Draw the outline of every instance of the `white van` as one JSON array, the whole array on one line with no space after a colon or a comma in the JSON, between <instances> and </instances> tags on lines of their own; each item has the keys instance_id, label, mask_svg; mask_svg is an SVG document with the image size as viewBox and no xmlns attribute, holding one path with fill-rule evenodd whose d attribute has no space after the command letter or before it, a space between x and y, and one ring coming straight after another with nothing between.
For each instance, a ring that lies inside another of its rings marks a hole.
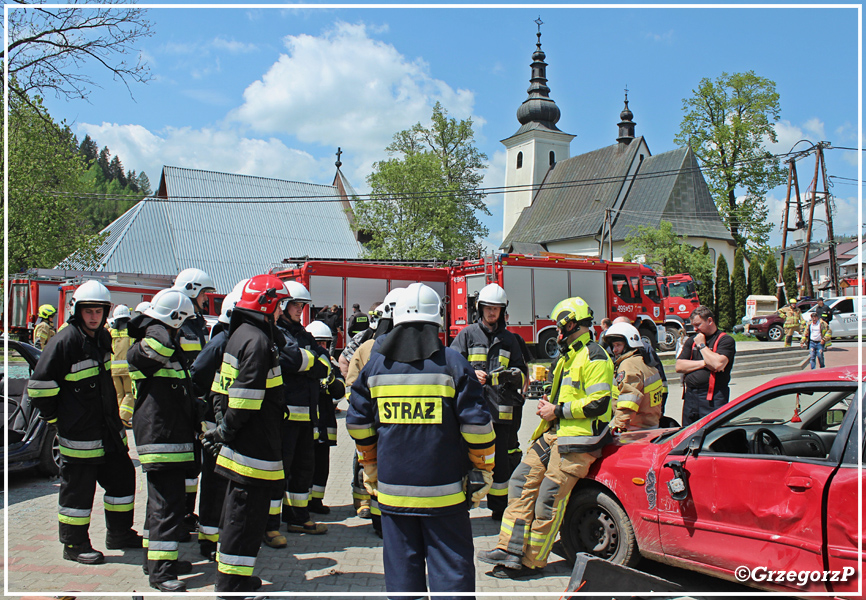
<instances>
[{"instance_id":1,"label":"white van","mask_svg":"<svg viewBox=\"0 0 866 600\"><path fill-rule=\"evenodd\" d=\"M841 337L856 336L859 334L859 325L866 307L866 298L853 296L854 297L838 297L825 299L825 306L833 310L832 320L829 323L833 338ZM809 322L812 309L802 314L804 319Z\"/></svg>"}]
</instances>

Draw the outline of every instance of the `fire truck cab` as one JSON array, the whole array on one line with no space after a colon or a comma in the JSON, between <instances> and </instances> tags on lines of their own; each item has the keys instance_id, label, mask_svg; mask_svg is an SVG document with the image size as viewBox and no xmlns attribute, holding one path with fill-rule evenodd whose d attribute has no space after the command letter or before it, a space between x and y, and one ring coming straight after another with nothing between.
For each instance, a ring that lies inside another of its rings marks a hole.
<instances>
[{"instance_id":1,"label":"fire truck cab","mask_svg":"<svg viewBox=\"0 0 866 600\"><path fill-rule=\"evenodd\" d=\"M689 317L692 311L700 305L697 290L697 283L689 273L672 275L658 278L662 291L662 302L664 317L664 325L665 329L664 338L659 344L660 349L667 351L675 349L677 339L681 331L691 334L694 330L690 323Z\"/></svg>"}]
</instances>

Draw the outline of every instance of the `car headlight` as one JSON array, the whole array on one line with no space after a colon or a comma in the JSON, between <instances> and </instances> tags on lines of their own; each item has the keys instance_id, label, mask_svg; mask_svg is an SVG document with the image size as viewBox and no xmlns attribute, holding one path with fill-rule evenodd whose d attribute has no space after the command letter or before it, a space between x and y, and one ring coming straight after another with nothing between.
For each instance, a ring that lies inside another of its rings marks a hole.
<instances>
[{"instance_id":1,"label":"car headlight","mask_svg":"<svg viewBox=\"0 0 866 600\"><path fill-rule=\"evenodd\" d=\"M753 320L753 323L756 324L763 324L767 322L767 318L763 317L765 318L758 318Z\"/></svg>"}]
</instances>

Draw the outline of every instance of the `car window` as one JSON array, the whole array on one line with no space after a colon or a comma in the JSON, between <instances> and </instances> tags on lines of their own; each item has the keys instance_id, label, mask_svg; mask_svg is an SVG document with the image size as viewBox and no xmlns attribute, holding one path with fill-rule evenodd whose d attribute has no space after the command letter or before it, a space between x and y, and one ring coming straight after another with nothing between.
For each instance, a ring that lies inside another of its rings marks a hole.
<instances>
[{"instance_id":1,"label":"car window","mask_svg":"<svg viewBox=\"0 0 866 600\"><path fill-rule=\"evenodd\" d=\"M624 302L629 303L640 303L639 281L637 277L633 277L631 282L634 286L634 289L630 283L629 278L623 275L617 274L611 274L611 280L612 286L616 295ZM638 292L633 294L633 289Z\"/></svg>"},{"instance_id":2,"label":"car window","mask_svg":"<svg viewBox=\"0 0 866 600\"><path fill-rule=\"evenodd\" d=\"M853 303L852 299L848 298L849 299L843 299L832 306L833 310L837 313L850 313L854 311L853 307Z\"/></svg>"},{"instance_id":3,"label":"car window","mask_svg":"<svg viewBox=\"0 0 866 600\"><path fill-rule=\"evenodd\" d=\"M671 297L675 297L686 298L690 297L690 293L689 286L687 282L677 282L673 283L668 283L668 295Z\"/></svg>"},{"instance_id":4,"label":"car window","mask_svg":"<svg viewBox=\"0 0 866 600\"><path fill-rule=\"evenodd\" d=\"M643 288L643 292L652 302L656 303L660 302L657 285L655 278L650 276L642 276Z\"/></svg>"},{"instance_id":5,"label":"car window","mask_svg":"<svg viewBox=\"0 0 866 600\"><path fill-rule=\"evenodd\" d=\"M9 379L27 379L31 374L31 370L26 359L16 350L9 348L9 352L3 357L6 358L0 366L0 373L5 378L7 375L7 363L8 365L8 375ZM0 345L0 354L2 354L2 345Z\"/></svg>"}]
</instances>

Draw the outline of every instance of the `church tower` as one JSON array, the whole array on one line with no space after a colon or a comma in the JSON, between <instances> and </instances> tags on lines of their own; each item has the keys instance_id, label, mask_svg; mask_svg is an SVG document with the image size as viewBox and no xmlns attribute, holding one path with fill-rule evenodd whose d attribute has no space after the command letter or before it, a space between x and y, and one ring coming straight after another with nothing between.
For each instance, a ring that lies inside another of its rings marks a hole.
<instances>
[{"instance_id":1,"label":"church tower","mask_svg":"<svg viewBox=\"0 0 866 600\"><path fill-rule=\"evenodd\" d=\"M543 23L537 19L538 28L536 49L532 56L530 85L528 89L528 97L517 110L517 118L521 125L515 134L501 141L506 148L506 169L504 205L503 237L507 236L523 210L531 204L536 191L550 168L557 162L570 157L570 142L575 136L561 131L555 126L560 118L560 109L549 96L550 89L547 85L545 55L541 48L541 36L540 27Z\"/></svg>"}]
</instances>

